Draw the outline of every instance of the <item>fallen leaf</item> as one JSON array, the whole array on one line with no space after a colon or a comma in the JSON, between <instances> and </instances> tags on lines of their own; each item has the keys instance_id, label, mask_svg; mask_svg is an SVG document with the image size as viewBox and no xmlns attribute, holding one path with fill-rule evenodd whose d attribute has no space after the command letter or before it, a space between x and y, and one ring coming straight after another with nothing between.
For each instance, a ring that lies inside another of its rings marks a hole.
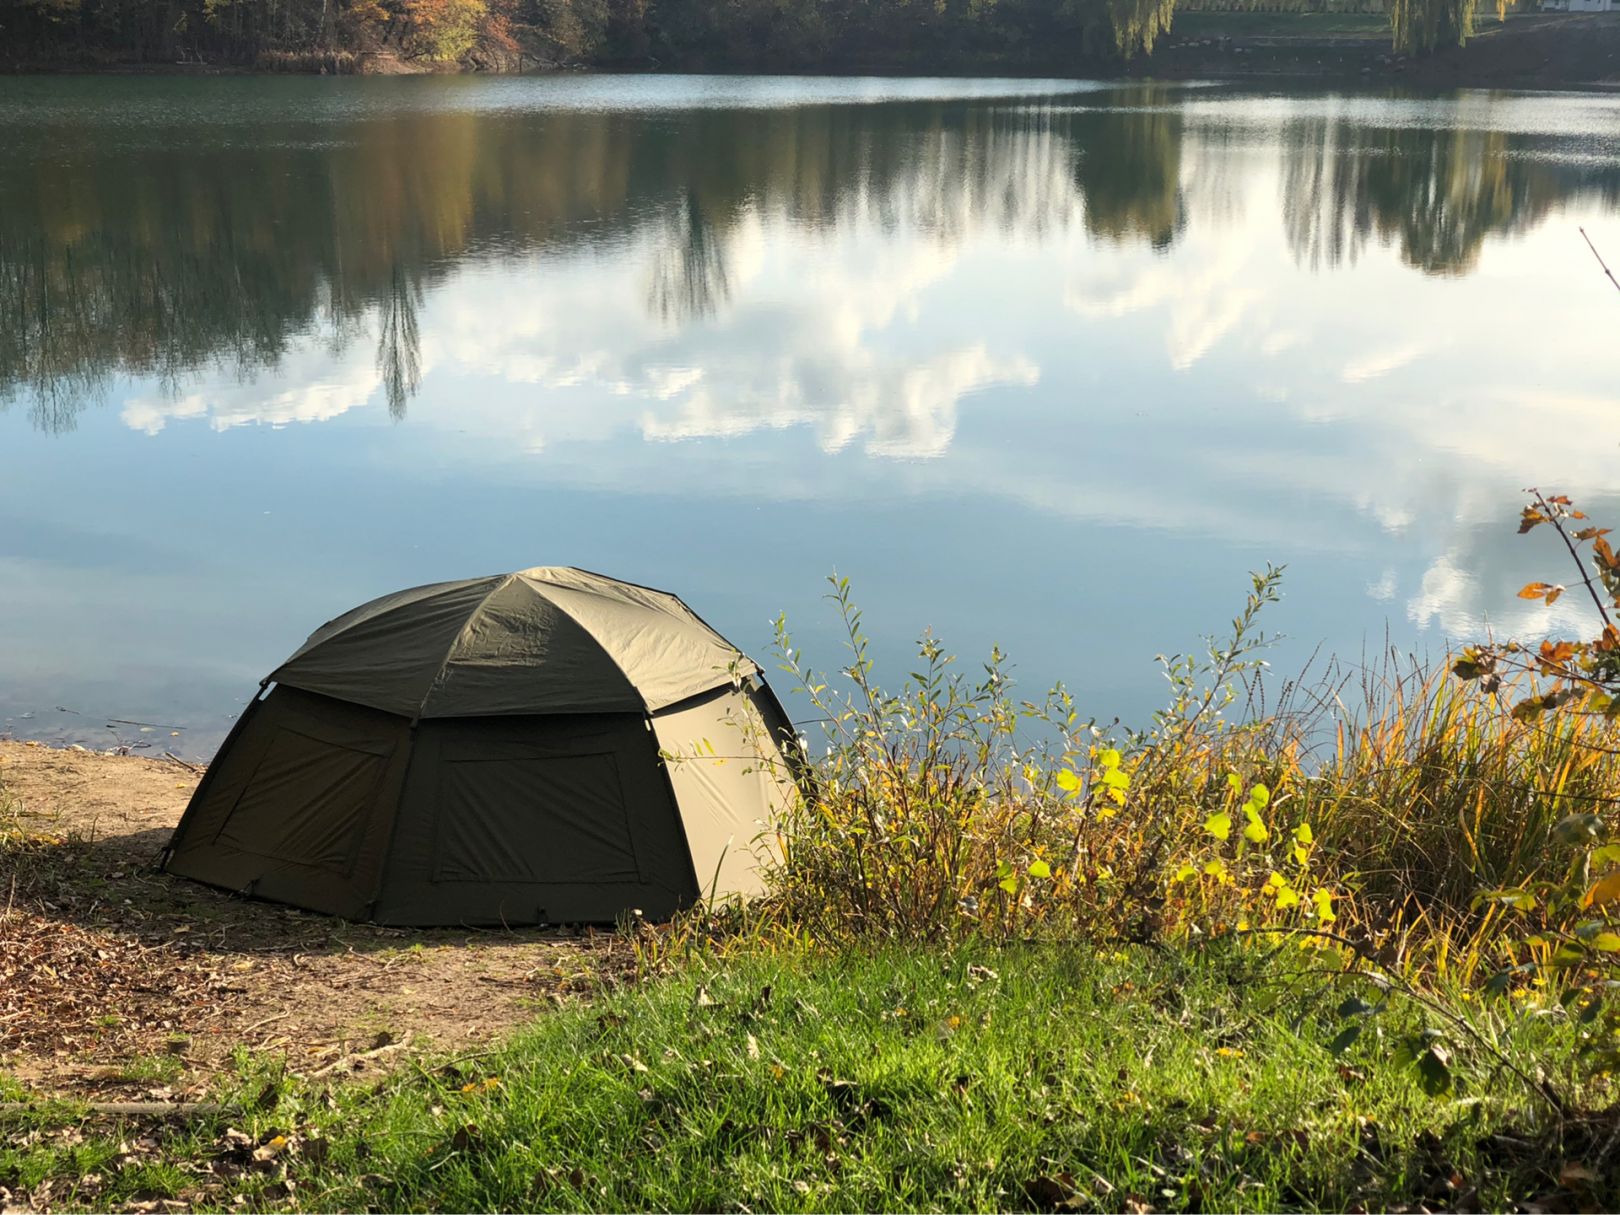
<instances>
[{"instance_id":1,"label":"fallen leaf","mask_svg":"<svg viewBox=\"0 0 1620 1215\"><path fill-rule=\"evenodd\" d=\"M1572 1189L1584 1188L1596 1182L1598 1177L1593 1170L1578 1162L1571 1162L1563 1165L1560 1169L1558 1176L1560 1185Z\"/></svg>"}]
</instances>

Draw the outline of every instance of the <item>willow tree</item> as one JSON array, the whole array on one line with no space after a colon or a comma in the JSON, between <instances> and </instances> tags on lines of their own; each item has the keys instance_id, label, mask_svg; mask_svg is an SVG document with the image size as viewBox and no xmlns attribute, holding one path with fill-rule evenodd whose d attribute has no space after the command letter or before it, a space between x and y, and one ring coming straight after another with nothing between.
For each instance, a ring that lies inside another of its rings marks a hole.
<instances>
[{"instance_id":1,"label":"willow tree","mask_svg":"<svg viewBox=\"0 0 1620 1215\"><path fill-rule=\"evenodd\" d=\"M1176 6L1177 0L1105 0L1117 48L1122 55L1129 57L1138 52L1150 54L1158 37L1169 30Z\"/></svg>"},{"instance_id":2,"label":"willow tree","mask_svg":"<svg viewBox=\"0 0 1620 1215\"><path fill-rule=\"evenodd\" d=\"M1480 0L1389 0L1392 38L1396 50L1409 53L1429 51L1443 45L1463 45L1472 35ZM1495 4L1498 20L1505 20L1507 0L1496 0Z\"/></svg>"}]
</instances>

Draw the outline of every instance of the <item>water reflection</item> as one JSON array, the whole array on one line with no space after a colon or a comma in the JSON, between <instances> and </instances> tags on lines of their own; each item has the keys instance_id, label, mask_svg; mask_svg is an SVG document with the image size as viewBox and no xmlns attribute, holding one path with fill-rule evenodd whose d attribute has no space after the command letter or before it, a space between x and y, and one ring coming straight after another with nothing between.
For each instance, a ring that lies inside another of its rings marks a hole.
<instances>
[{"instance_id":1,"label":"water reflection","mask_svg":"<svg viewBox=\"0 0 1620 1215\"><path fill-rule=\"evenodd\" d=\"M1088 710L1140 719L1153 704L1152 656L1220 623L1247 567L1288 561L1290 598L1274 627L1351 656L1387 622L1398 645L1535 624L1512 589L1549 571L1508 525L1522 484L1554 480L1616 519L1613 295L1574 230L1620 249L1620 100L1601 98L1390 99L1140 88L863 102L852 82L792 83L798 103L733 109L704 101L714 84L635 81L51 81L65 102L22 114L0 84L0 393L0 535L0 718L54 707L218 728L227 709L317 621L395 586L527 564L575 562L689 592L744 644L761 650L777 610L803 623L810 652L837 655L837 638L818 634L820 577L833 568L856 577L890 669L902 669L912 628L930 623L967 655L1002 643L1032 686L1061 676L1082 684ZM576 82L600 102L657 85L658 106L553 105Z\"/></svg>"},{"instance_id":2,"label":"water reflection","mask_svg":"<svg viewBox=\"0 0 1620 1215\"><path fill-rule=\"evenodd\" d=\"M1157 250L1170 247L1186 221L1181 183L1183 116L1168 102L1167 88L1148 88L1132 97L1138 108L1105 111L1081 117L1071 127L1077 154L1075 179L1085 204L1086 225L1089 232L1118 241L1144 240Z\"/></svg>"},{"instance_id":3,"label":"water reflection","mask_svg":"<svg viewBox=\"0 0 1620 1215\"><path fill-rule=\"evenodd\" d=\"M172 144L126 148L118 125L75 120L72 157L59 157L62 130L0 127L8 171L0 179L0 282L11 314L0 330L0 400L22 398L39 427L64 430L112 378L145 378L179 400L201 370L224 367L246 380L282 365L294 340L318 330L334 351L371 334L380 386L393 416L402 417L423 376L419 312L426 292L459 265L571 249L632 250L646 262L644 310L672 327L719 319L732 303L734 246L754 224L779 221L827 235L867 222L948 248L977 231L994 230L1041 242L1075 226L1113 244L1169 249L1188 220L1187 146L1217 147L1245 128L1241 115L1211 113L1196 93L1148 86L1063 101L994 105L941 102L646 114L579 111L492 114L419 108L331 123L230 124L228 140L205 125L175 132ZM1316 269L1354 259L1370 240L1398 247L1407 264L1428 273L1468 274L1487 241L1527 230L1571 198L1620 199L1620 168L1583 134L1381 123L1379 114L1290 114L1263 116L1280 169L1281 218L1297 258Z\"/></svg>"},{"instance_id":4,"label":"water reflection","mask_svg":"<svg viewBox=\"0 0 1620 1215\"><path fill-rule=\"evenodd\" d=\"M683 204L676 209L654 262L648 298L648 309L663 319L676 324L713 317L729 297L730 288L726 262L726 236L708 218L694 190L689 190Z\"/></svg>"},{"instance_id":5,"label":"water reflection","mask_svg":"<svg viewBox=\"0 0 1620 1215\"><path fill-rule=\"evenodd\" d=\"M1295 254L1315 268L1355 259L1371 237L1398 246L1405 263L1426 273L1460 275L1472 271L1488 238L1521 233L1541 223L1556 206L1583 195L1613 205L1620 197L1620 178L1612 163L1584 164L1575 139L1557 157L1558 147L1537 136L1468 128L1382 128L1340 119L1312 118L1289 123L1285 135L1284 220Z\"/></svg>"},{"instance_id":6,"label":"water reflection","mask_svg":"<svg viewBox=\"0 0 1620 1215\"><path fill-rule=\"evenodd\" d=\"M417 316L422 293L420 281L410 276L402 266L395 266L388 294L381 307L377 353L377 364L386 396L390 416L397 420L404 419L408 401L419 387L421 375L420 331Z\"/></svg>"}]
</instances>

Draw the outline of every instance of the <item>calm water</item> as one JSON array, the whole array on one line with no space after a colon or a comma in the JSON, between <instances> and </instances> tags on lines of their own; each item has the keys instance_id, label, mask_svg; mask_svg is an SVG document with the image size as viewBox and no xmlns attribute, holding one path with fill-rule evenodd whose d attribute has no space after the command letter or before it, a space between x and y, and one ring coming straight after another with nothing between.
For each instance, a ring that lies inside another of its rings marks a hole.
<instances>
[{"instance_id":1,"label":"calm water","mask_svg":"<svg viewBox=\"0 0 1620 1215\"><path fill-rule=\"evenodd\" d=\"M838 661L822 576L850 574L891 674L925 625L968 658L1001 644L1029 691L1063 677L1092 714L1142 719L1161 692L1152 656L1187 647L1231 617L1252 566L1288 562L1287 596L1269 623L1291 637L1274 658L1284 668L1318 645L1352 656L1384 640L1431 653L1481 628L1536 629L1546 620L1511 595L1531 575L1562 573L1551 548L1511 534L1521 486L1555 482L1620 522L1620 298L1598 273L1578 226L1620 263L1620 97L1465 94L1431 99L1055 82L575 77L560 79L0 79L0 733L208 752L256 681L319 623L360 601L404 585L539 564L576 564L678 591L737 643L761 652L782 609L813 656Z\"/></svg>"}]
</instances>

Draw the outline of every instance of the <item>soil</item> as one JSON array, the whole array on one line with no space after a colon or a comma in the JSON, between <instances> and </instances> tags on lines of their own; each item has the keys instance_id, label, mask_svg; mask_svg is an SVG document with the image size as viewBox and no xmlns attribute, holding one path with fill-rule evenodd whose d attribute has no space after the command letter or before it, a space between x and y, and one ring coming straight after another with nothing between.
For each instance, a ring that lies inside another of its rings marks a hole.
<instances>
[{"instance_id":1,"label":"soil","mask_svg":"<svg viewBox=\"0 0 1620 1215\"><path fill-rule=\"evenodd\" d=\"M462 1053L555 1005L585 998L630 977L633 951L616 934L562 931L401 930L348 922L242 898L157 872L155 865L196 784L201 770L181 763L0 741L0 1084L7 1074L33 1094L164 1101L199 1095L237 1047L284 1054L291 1071L340 1076L388 1066L419 1052Z\"/></svg>"}]
</instances>

